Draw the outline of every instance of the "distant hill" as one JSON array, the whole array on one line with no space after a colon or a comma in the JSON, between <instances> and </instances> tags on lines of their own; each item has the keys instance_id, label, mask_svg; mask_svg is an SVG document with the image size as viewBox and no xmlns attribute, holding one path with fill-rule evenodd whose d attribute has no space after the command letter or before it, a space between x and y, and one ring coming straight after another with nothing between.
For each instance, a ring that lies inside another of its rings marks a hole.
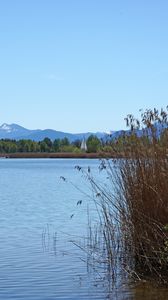
<instances>
[{"instance_id":1,"label":"distant hill","mask_svg":"<svg viewBox=\"0 0 168 300\"><path fill-rule=\"evenodd\" d=\"M40 141L47 137L51 139L51 140L58 139L62 139L66 137L68 138L70 142L72 142L78 139L82 140L84 138L88 139L87 138L92 134L96 135L99 138L104 138L105 134L105 133L98 132L94 133L90 132L84 133L79 133L75 134L58 131L50 129L40 130L41 129L31 130L27 129L17 124L7 124L5 123L0 126L0 139L13 139L17 140L24 139L30 139L36 141Z\"/></svg>"},{"instance_id":2,"label":"distant hill","mask_svg":"<svg viewBox=\"0 0 168 300\"><path fill-rule=\"evenodd\" d=\"M156 132L155 131L156 137L160 137L160 136L165 129L168 128L168 124L165 123L161 124L156 122L154 125ZM112 139L116 139L124 134L128 135L131 134L131 130L118 130L120 131L115 131L110 134L109 137ZM150 127L148 130L146 127L145 131L142 130L140 129L135 130L136 134L138 137L142 137L144 134L144 133L148 136L152 136L152 133Z\"/></svg>"}]
</instances>

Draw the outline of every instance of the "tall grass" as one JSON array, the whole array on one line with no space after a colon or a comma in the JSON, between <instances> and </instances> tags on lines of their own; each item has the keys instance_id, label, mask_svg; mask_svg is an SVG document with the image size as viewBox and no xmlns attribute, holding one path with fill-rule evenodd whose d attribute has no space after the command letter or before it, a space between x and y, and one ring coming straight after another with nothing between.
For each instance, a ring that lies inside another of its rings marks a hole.
<instances>
[{"instance_id":1,"label":"tall grass","mask_svg":"<svg viewBox=\"0 0 168 300\"><path fill-rule=\"evenodd\" d=\"M153 110L148 110L141 114L141 119L137 120L130 114L126 119L127 124L131 131L123 137L122 150L123 159L102 160L100 168L106 172L108 184L104 186L96 182L90 173L86 173L89 180L95 193L95 202L99 209L105 248L106 250L107 262L113 274L122 269L126 273L139 279L147 277L157 277L158 281L168 282L168 147L168 143L166 129L163 134L161 131L167 126L167 111L159 111L155 109ZM140 137L140 128L144 134ZM158 133L158 127L162 130ZM117 152L117 142L116 144L116 154Z\"/></svg>"}]
</instances>

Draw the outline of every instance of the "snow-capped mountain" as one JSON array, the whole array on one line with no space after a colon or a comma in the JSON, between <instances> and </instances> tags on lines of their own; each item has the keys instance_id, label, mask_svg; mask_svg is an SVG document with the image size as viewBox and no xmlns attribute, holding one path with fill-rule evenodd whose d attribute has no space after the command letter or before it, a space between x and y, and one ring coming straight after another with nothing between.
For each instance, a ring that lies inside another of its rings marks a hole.
<instances>
[{"instance_id":1,"label":"snow-capped mountain","mask_svg":"<svg viewBox=\"0 0 168 300\"><path fill-rule=\"evenodd\" d=\"M12 130L11 126L5 123L0 126L0 130L4 130L5 132L9 132L8 133L12 131Z\"/></svg>"},{"instance_id":2,"label":"snow-capped mountain","mask_svg":"<svg viewBox=\"0 0 168 300\"><path fill-rule=\"evenodd\" d=\"M16 140L18 136L24 136L28 134L29 134L29 130L23 127L16 124L11 124L3 123L0 127L0 136L1 140L3 138L15 139L16 137Z\"/></svg>"}]
</instances>

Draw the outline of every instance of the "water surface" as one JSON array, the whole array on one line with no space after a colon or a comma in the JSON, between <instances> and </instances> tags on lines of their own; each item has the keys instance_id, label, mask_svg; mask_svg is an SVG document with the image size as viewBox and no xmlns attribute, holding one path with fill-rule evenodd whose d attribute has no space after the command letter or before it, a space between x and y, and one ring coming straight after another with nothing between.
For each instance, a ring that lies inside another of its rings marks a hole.
<instances>
[{"instance_id":1,"label":"water surface","mask_svg":"<svg viewBox=\"0 0 168 300\"><path fill-rule=\"evenodd\" d=\"M0 238L0 299L68 299L104 299L104 293L93 280L92 275L88 273L86 264L83 260L85 254L71 242L71 240L80 241L82 237L87 235L87 215L88 201L86 196L69 183L61 181L59 176L64 176L70 180L79 188L85 189L86 181L82 181L80 174L73 167L78 164L85 166L92 165L92 168L97 168L98 164L98 160L72 160L60 159L56 160L42 159L19 159L15 160L0 160L0 187L1 193L0 198L1 204L0 225L1 223ZM77 205L78 200L82 200L82 205Z\"/></svg>"},{"instance_id":2,"label":"water surface","mask_svg":"<svg viewBox=\"0 0 168 300\"><path fill-rule=\"evenodd\" d=\"M99 160L61 159L0 159L0 201L1 205L0 222L1 227L0 232L0 299L6 300L13 299L42 300L65 299L73 300L82 299L132 299L168 299L168 295L167 290L163 289L159 291L152 288L142 286L124 287L117 290L109 291L108 281L104 280L105 276L102 271L97 272L88 266L87 253L72 243L85 245L85 241L84 237L87 237L88 225L88 211L89 209L93 222L97 217L93 203L87 195L91 195L88 184L75 169L75 165L80 165L86 168L90 166L99 180L104 180L98 170ZM67 178L68 182L60 179L60 176ZM77 205L77 201L82 201L82 204ZM86 194L79 191L83 190Z\"/></svg>"}]
</instances>

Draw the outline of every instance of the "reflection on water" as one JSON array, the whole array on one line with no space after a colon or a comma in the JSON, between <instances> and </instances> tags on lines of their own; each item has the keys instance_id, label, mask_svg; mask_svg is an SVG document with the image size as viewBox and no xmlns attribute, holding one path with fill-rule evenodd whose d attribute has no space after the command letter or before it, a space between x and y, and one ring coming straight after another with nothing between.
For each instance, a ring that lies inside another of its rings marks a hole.
<instances>
[{"instance_id":1,"label":"reflection on water","mask_svg":"<svg viewBox=\"0 0 168 300\"><path fill-rule=\"evenodd\" d=\"M0 222L1 226L0 235L0 299L7 300L15 299L40 300L67 299L73 300L82 299L124 299L168 299L168 290L163 288L154 288L145 283L136 285L129 285L118 282L113 286L105 265L100 266L97 252L94 261L88 246L87 232L88 216L88 207L91 212L91 216L93 223L97 216L94 210L93 204L87 196L70 184L60 181L60 176L71 179L76 186L90 193L86 181L81 178L79 173L74 169L75 165L80 165L86 167L91 166L97 177L100 176L98 172L99 160L69 160L63 159L53 160L43 159L33 160L29 159L7 160L0 160L0 197L1 207Z\"/></svg>"}]
</instances>

